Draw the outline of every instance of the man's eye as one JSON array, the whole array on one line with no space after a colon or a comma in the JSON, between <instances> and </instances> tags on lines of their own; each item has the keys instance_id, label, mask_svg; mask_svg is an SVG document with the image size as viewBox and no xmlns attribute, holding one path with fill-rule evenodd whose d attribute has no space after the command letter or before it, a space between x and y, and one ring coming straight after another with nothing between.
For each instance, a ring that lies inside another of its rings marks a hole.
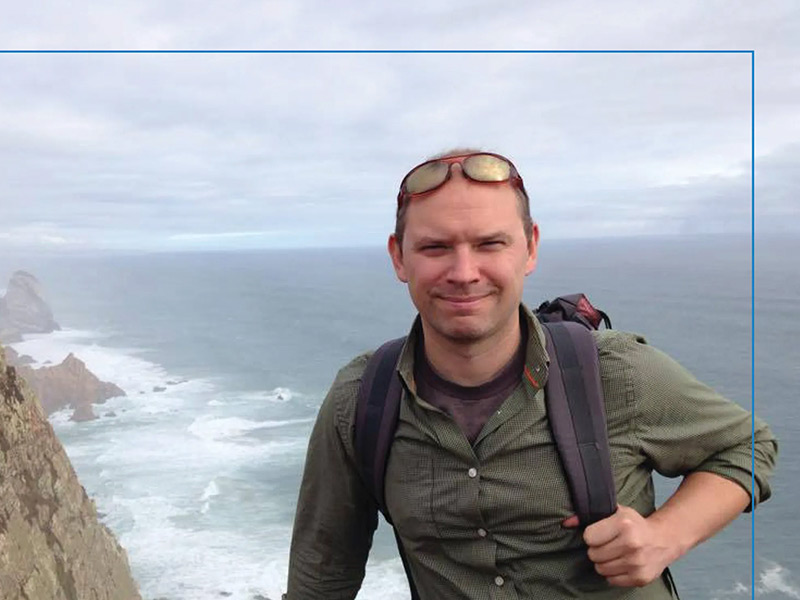
<instances>
[{"instance_id":1,"label":"man's eye","mask_svg":"<svg viewBox=\"0 0 800 600\"><path fill-rule=\"evenodd\" d=\"M422 247L422 251L441 250L446 249L446 245L442 244L429 244Z\"/></svg>"},{"instance_id":2,"label":"man's eye","mask_svg":"<svg viewBox=\"0 0 800 600\"><path fill-rule=\"evenodd\" d=\"M501 240L490 240L480 243L481 247L488 248L498 248L503 246L504 242Z\"/></svg>"}]
</instances>

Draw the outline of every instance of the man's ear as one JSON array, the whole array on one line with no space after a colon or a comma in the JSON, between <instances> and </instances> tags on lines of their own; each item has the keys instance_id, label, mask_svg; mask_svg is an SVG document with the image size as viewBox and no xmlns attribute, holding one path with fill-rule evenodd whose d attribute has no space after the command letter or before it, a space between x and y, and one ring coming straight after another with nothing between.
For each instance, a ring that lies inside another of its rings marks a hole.
<instances>
[{"instance_id":1,"label":"man's ear","mask_svg":"<svg viewBox=\"0 0 800 600\"><path fill-rule=\"evenodd\" d=\"M396 275L400 281L407 283L408 281L405 270L403 260L402 248L401 244L393 233L389 237L387 247Z\"/></svg>"},{"instance_id":2,"label":"man's ear","mask_svg":"<svg viewBox=\"0 0 800 600\"><path fill-rule=\"evenodd\" d=\"M538 254L539 232L537 223L533 223L531 240L528 243L528 257L526 263L526 267L525 274L528 275L532 273L536 266L538 258Z\"/></svg>"}]
</instances>

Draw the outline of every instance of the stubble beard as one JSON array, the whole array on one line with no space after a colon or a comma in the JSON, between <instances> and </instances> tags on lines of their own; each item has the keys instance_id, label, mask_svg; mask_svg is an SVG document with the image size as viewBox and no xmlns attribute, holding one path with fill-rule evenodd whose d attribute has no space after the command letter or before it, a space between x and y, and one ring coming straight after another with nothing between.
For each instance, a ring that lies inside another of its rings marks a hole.
<instances>
[{"instance_id":1,"label":"stubble beard","mask_svg":"<svg viewBox=\"0 0 800 600\"><path fill-rule=\"evenodd\" d=\"M477 325L471 326L464 325L460 326L455 324L450 326L433 322L431 326L439 335L451 343L457 345L470 345L487 338L489 333L486 329Z\"/></svg>"},{"instance_id":2,"label":"stubble beard","mask_svg":"<svg viewBox=\"0 0 800 600\"><path fill-rule=\"evenodd\" d=\"M481 342L486 342L497 336L502 336L507 327L513 326L512 321L519 321L519 302L517 302L506 316L502 307L495 305L489 308L488 312L480 313L470 316L457 316L449 315L444 312L434 313L431 320L426 320L430 328L442 339L455 346L471 346Z\"/></svg>"},{"instance_id":3,"label":"stubble beard","mask_svg":"<svg viewBox=\"0 0 800 600\"><path fill-rule=\"evenodd\" d=\"M501 328L501 324L492 322L490 315L482 314L467 316L453 316L440 314L428 323L438 335L452 344L462 346L468 346L488 339Z\"/></svg>"}]
</instances>

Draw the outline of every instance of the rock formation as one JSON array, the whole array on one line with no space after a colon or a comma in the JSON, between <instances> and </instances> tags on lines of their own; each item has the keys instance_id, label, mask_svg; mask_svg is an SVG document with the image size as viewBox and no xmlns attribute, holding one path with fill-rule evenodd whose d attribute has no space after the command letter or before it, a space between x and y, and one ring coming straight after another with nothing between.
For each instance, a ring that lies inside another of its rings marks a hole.
<instances>
[{"instance_id":1,"label":"rock formation","mask_svg":"<svg viewBox=\"0 0 800 600\"><path fill-rule=\"evenodd\" d=\"M27 355L19 355L13 348L9 347L4 348L5 351L7 364L16 367L23 366L31 364L35 362L31 356Z\"/></svg>"},{"instance_id":2,"label":"rock formation","mask_svg":"<svg viewBox=\"0 0 800 600\"><path fill-rule=\"evenodd\" d=\"M8 363L18 368L19 373L33 390L39 399L47 415L68 406L74 409L72 420L82 421L95 419L92 404L101 403L112 397L125 395L124 391L112 383L102 382L86 368L84 363L71 354L59 365L35 369L26 366L34 361L31 357L18 355L12 348L6 348L6 358ZM53 317L52 311L42 297L42 286L34 276L24 271L16 271L11 278L5 296L0 298L0 339L9 342L19 341L24 333L47 333L60 329Z\"/></svg>"},{"instance_id":3,"label":"rock formation","mask_svg":"<svg viewBox=\"0 0 800 600\"><path fill-rule=\"evenodd\" d=\"M16 369L7 365L4 354L0 348L0 599L9 600L141 600L130 572L126 554L106 527L99 522L94 504L88 497L36 399L17 374Z\"/></svg>"},{"instance_id":4,"label":"rock formation","mask_svg":"<svg viewBox=\"0 0 800 600\"><path fill-rule=\"evenodd\" d=\"M87 369L83 362L71 353L58 365L34 369L27 366L19 366L18 371L39 398L46 415L71 405L74 410L72 419L82 421L96 418L92 409L92 404L101 403L110 398L125 395L124 391L112 383L103 382Z\"/></svg>"},{"instance_id":5,"label":"rock formation","mask_svg":"<svg viewBox=\"0 0 800 600\"><path fill-rule=\"evenodd\" d=\"M48 333L61 328L54 319L52 311L43 298L42 287L38 280L32 275L24 271L16 271L12 276L7 287L5 296L0 299L0 339L7 343L18 341L22 333Z\"/></svg>"}]
</instances>

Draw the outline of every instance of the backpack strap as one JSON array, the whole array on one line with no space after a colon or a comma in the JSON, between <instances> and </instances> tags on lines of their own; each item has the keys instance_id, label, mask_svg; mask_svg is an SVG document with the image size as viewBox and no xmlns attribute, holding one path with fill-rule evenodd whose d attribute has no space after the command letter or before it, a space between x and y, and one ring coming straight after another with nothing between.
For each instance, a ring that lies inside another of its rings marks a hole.
<instances>
[{"instance_id":1,"label":"backpack strap","mask_svg":"<svg viewBox=\"0 0 800 600\"><path fill-rule=\"evenodd\" d=\"M402 393L402 384L396 372L396 368L406 337L401 337L385 343L369 358L362 380L358 395L355 434L355 446L359 471L367 488L387 522L392 523L385 501L384 487L385 471L399 416ZM420 600L410 569L406 554L397 529L393 527L396 542L409 585L412 600Z\"/></svg>"},{"instance_id":2,"label":"backpack strap","mask_svg":"<svg viewBox=\"0 0 800 600\"><path fill-rule=\"evenodd\" d=\"M542 322L550 364L546 388L546 409L581 527L585 527L614 513L617 505L613 473L611 468L604 400L599 372L599 359L593 335L582 321ZM667 566L661 575L672 597L681 600L671 571ZM611 324L604 312L597 310L608 328Z\"/></svg>"},{"instance_id":3,"label":"backpack strap","mask_svg":"<svg viewBox=\"0 0 800 600\"><path fill-rule=\"evenodd\" d=\"M545 397L548 418L563 466L574 506L582 528L614 513L617 507L614 481L610 460L605 411L597 350L592 333L583 325L573 322L542 323L546 339L546 348L550 361Z\"/></svg>"},{"instance_id":4,"label":"backpack strap","mask_svg":"<svg viewBox=\"0 0 800 600\"><path fill-rule=\"evenodd\" d=\"M377 503L379 509L389 523L392 523L385 504L384 485L385 470L399 415L399 408L402 391L402 384L396 373L396 366L406 338L402 337L384 343L369 359L359 389L356 417L355 438L355 447L359 471L368 490Z\"/></svg>"}]
</instances>

